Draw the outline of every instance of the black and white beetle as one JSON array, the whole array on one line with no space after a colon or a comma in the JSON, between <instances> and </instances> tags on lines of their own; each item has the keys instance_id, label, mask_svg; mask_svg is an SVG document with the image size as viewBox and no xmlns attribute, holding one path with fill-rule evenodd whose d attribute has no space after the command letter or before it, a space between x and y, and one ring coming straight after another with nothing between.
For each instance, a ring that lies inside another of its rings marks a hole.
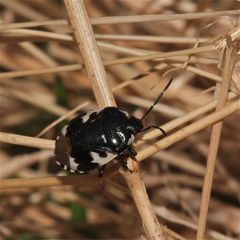
<instances>
[{"instance_id":1,"label":"black and white beetle","mask_svg":"<svg viewBox=\"0 0 240 240\"><path fill-rule=\"evenodd\" d=\"M71 120L66 126L64 126L60 134L56 139L55 154L56 163L66 170L83 174L88 173L92 170L98 168L99 176L102 176L104 171L105 165L116 157L123 165L123 167L128 169L126 163L126 157L129 156L134 160L137 153L132 147L133 140L136 134L147 130L151 128L157 128L166 136L165 132L160 128L156 126L149 126L144 129L143 124L143 120L151 111L158 102L171 83L172 79L171 79L148 110L146 112L140 120L134 116L130 116L126 111L116 107L107 107L101 110L90 111L90 112L80 115Z\"/></svg>"}]
</instances>

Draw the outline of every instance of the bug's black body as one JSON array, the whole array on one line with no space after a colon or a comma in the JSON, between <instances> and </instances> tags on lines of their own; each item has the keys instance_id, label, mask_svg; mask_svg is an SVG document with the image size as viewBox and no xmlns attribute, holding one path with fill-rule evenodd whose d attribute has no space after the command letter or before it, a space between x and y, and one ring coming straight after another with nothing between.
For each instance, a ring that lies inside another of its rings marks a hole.
<instances>
[{"instance_id":1,"label":"bug's black body","mask_svg":"<svg viewBox=\"0 0 240 240\"><path fill-rule=\"evenodd\" d=\"M137 133L145 131L151 128L158 128L165 136L165 132L160 128L156 126L149 126L143 130L143 119L151 112L153 108L159 101L163 94L169 86L172 80L172 78L156 99L155 101L145 113L141 119L131 116L126 112L119 108L113 107L107 107L99 111L94 111L78 116L69 122L69 124L65 126L59 136L57 137L55 151L56 162L65 169L73 172L86 173L96 168L98 168L101 177L103 173L104 168L107 163L116 157L122 162L124 167L128 170L126 159L129 156L134 159L136 154L137 154L131 146Z\"/></svg>"},{"instance_id":2,"label":"bug's black body","mask_svg":"<svg viewBox=\"0 0 240 240\"><path fill-rule=\"evenodd\" d=\"M94 111L84 115L80 115L73 119L69 123L62 133L56 141L56 151L55 149L56 160L58 164L69 170L77 171L81 173L86 173L98 167L104 166L104 165L115 157L127 152L131 155L135 151L131 149L131 145L134 140L134 135L142 130L143 128L142 120L138 119L134 116L130 116L124 111L119 108L113 107L107 107L100 111Z\"/></svg>"}]
</instances>

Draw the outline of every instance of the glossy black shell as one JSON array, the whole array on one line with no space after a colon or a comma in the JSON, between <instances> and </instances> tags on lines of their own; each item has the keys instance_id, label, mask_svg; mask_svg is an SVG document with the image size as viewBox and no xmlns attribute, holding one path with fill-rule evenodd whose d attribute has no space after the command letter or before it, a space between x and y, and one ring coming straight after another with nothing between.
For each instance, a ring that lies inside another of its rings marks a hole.
<instances>
[{"instance_id":1,"label":"glossy black shell","mask_svg":"<svg viewBox=\"0 0 240 240\"><path fill-rule=\"evenodd\" d=\"M74 160L74 164L78 164L77 171L87 172L95 168L104 165L100 161L104 162L104 158L109 157L108 154L119 155L129 148L134 139L134 135L139 132L143 127L142 121L133 116L130 116L124 111L119 108L113 107L107 107L100 111L93 111L92 113L88 113L84 115L80 115L70 121L65 131L56 142L56 154L57 162L59 162L63 165L67 165L71 170L70 158ZM69 149L63 150L64 146L63 141L69 142ZM69 158L68 160L65 152L69 152ZM93 153L95 154L95 159L94 160ZM65 154L65 157L59 156ZM64 154L60 153L64 150ZM96 159L96 153L98 154Z\"/></svg>"}]
</instances>

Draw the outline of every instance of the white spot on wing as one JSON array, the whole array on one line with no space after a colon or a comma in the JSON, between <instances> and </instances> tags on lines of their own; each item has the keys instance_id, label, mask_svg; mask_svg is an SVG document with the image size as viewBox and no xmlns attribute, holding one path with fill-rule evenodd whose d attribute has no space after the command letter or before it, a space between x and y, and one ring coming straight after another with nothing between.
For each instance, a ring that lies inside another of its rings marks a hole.
<instances>
[{"instance_id":1,"label":"white spot on wing","mask_svg":"<svg viewBox=\"0 0 240 240\"><path fill-rule=\"evenodd\" d=\"M83 123L85 123L89 118L91 114L95 112L98 113L101 111L99 110L93 110L86 113L86 114L81 117Z\"/></svg>"},{"instance_id":2,"label":"white spot on wing","mask_svg":"<svg viewBox=\"0 0 240 240\"><path fill-rule=\"evenodd\" d=\"M78 168L78 164L76 162L75 164L74 158L73 158L69 156L69 164L71 169L77 171L78 171L77 166Z\"/></svg>"},{"instance_id":3,"label":"white spot on wing","mask_svg":"<svg viewBox=\"0 0 240 240\"><path fill-rule=\"evenodd\" d=\"M66 135L68 125L66 125L62 128L61 132L65 137Z\"/></svg>"},{"instance_id":4,"label":"white spot on wing","mask_svg":"<svg viewBox=\"0 0 240 240\"><path fill-rule=\"evenodd\" d=\"M84 123L88 120L90 115L92 112L89 112L87 113L81 117L83 123Z\"/></svg>"},{"instance_id":5,"label":"white spot on wing","mask_svg":"<svg viewBox=\"0 0 240 240\"><path fill-rule=\"evenodd\" d=\"M69 167L66 165L61 164L60 162L56 160L56 163L65 170L69 170L70 172L75 173L77 172L82 174L86 173L84 171L80 171L76 169L75 170L75 166L77 166L77 165L75 162L73 166L72 160L74 163L74 159L72 158L68 161L70 161L70 167Z\"/></svg>"},{"instance_id":6,"label":"white spot on wing","mask_svg":"<svg viewBox=\"0 0 240 240\"><path fill-rule=\"evenodd\" d=\"M118 110L120 111L126 115L126 117L129 117L129 114L125 111L121 109Z\"/></svg>"},{"instance_id":7,"label":"white spot on wing","mask_svg":"<svg viewBox=\"0 0 240 240\"><path fill-rule=\"evenodd\" d=\"M107 142L107 140L104 134L102 134L101 137L104 141L106 144Z\"/></svg>"},{"instance_id":8,"label":"white spot on wing","mask_svg":"<svg viewBox=\"0 0 240 240\"><path fill-rule=\"evenodd\" d=\"M56 138L57 142L59 140L59 136L57 136Z\"/></svg>"},{"instance_id":9,"label":"white spot on wing","mask_svg":"<svg viewBox=\"0 0 240 240\"><path fill-rule=\"evenodd\" d=\"M133 171L134 169L133 165L132 160L129 160L128 158L127 162L126 167L127 165L128 170Z\"/></svg>"},{"instance_id":10,"label":"white spot on wing","mask_svg":"<svg viewBox=\"0 0 240 240\"><path fill-rule=\"evenodd\" d=\"M98 166L102 166L104 165L110 161L115 157L118 155L115 154L109 153L108 152L106 157L99 157L99 154L95 152L92 152L90 153L93 159L92 163L96 163L100 165Z\"/></svg>"},{"instance_id":11,"label":"white spot on wing","mask_svg":"<svg viewBox=\"0 0 240 240\"><path fill-rule=\"evenodd\" d=\"M61 163L60 162L56 160L57 165L61 166Z\"/></svg>"},{"instance_id":12,"label":"white spot on wing","mask_svg":"<svg viewBox=\"0 0 240 240\"><path fill-rule=\"evenodd\" d=\"M132 144L134 140L134 135L132 133L131 136L128 141L127 144L128 146Z\"/></svg>"}]
</instances>

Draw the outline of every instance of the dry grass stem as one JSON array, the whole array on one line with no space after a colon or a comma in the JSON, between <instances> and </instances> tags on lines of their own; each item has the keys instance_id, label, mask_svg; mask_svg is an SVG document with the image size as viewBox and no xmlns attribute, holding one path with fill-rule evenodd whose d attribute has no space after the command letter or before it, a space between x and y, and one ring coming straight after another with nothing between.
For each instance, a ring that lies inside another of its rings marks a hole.
<instances>
[{"instance_id":1,"label":"dry grass stem","mask_svg":"<svg viewBox=\"0 0 240 240\"><path fill-rule=\"evenodd\" d=\"M156 36L138 35L118 35L96 34L95 37L96 39L103 40L116 40L135 41L156 42L171 43L195 43L197 39L195 38L177 37L162 37ZM200 42L205 42L209 39L201 38L197 40Z\"/></svg>"},{"instance_id":2,"label":"dry grass stem","mask_svg":"<svg viewBox=\"0 0 240 240\"><path fill-rule=\"evenodd\" d=\"M129 172L122 170L121 171L122 175L126 181L131 192L137 208L141 217L145 230L149 239L157 240L159 239L163 239L163 240L167 239L164 227L160 224L159 223L157 218L153 210L146 191L145 186L141 178L140 173L139 164L136 162L131 162L134 164L133 168L133 172Z\"/></svg>"},{"instance_id":3,"label":"dry grass stem","mask_svg":"<svg viewBox=\"0 0 240 240\"><path fill-rule=\"evenodd\" d=\"M27 178L23 179L22 178L20 182L19 179L1 179L0 184L0 189L21 188L34 188L43 187L56 186L71 185L75 185L79 187L85 187L90 188L96 186L97 181L99 184L100 182L97 175L94 176L83 176L77 177L79 176L57 177L53 176L53 177L32 178Z\"/></svg>"},{"instance_id":4,"label":"dry grass stem","mask_svg":"<svg viewBox=\"0 0 240 240\"><path fill-rule=\"evenodd\" d=\"M84 62L85 68L87 72L88 78L91 82L94 94L96 99L98 103L101 108L108 106L116 106L115 101L111 92L110 86L107 80L107 76L102 62L100 56L94 36L91 24L88 18L84 3L82 0L64 0L66 8L73 31L74 36L78 47L79 47Z\"/></svg>"},{"instance_id":5,"label":"dry grass stem","mask_svg":"<svg viewBox=\"0 0 240 240\"><path fill-rule=\"evenodd\" d=\"M33 147L45 149L54 149L55 145L55 141L51 140L43 139L39 138L35 138L26 136L23 136L15 134L0 132L0 140L1 142L13 144L18 145Z\"/></svg>"},{"instance_id":6,"label":"dry grass stem","mask_svg":"<svg viewBox=\"0 0 240 240\"><path fill-rule=\"evenodd\" d=\"M240 10L231 10L229 11L222 11L214 12L206 13L208 12L202 13L177 14L165 15L152 15L146 16L148 15L134 16L126 16L108 17L104 17L92 18L91 23L91 24L95 25L104 24L112 24L140 22L164 21L175 20L186 20L208 18L213 18L221 16L238 15L240 14ZM12 24L5 23L1 24L1 28L2 30L22 28L29 27L34 27L54 25L59 26L64 25L68 25L67 21L63 19L53 20L48 20L44 19L44 20L24 22L20 23L10 23ZM20 10L15 5L9 4L5 1L1 0L0 4L14 8L11 10ZM30 11L25 11L28 12Z\"/></svg>"},{"instance_id":7,"label":"dry grass stem","mask_svg":"<svg viewBox=\"0 0 240 240\"><path fill-rule=\"evenodd\" d=\"M199 13L179 14L159 15L143 15L127 16L107 17L95 19L92 19L91 23L94 25L105 24L109 24L130 23L137 23L163 21L187 20L197 19L208 18L213 18L221 16L232 15L238 15L240 14L240 10L233 10L231 11L223 11L207 13L207 12L203 13Z\"/></svg>"},{"instance_id":8,"label":"dry grass stem","mask_svg":"<svg viewBox=\"0 0 240 240\"><path fill-rule=\"evenodd\" d=\"M1 27L0 31L16 29L22 28L26 28L37 27L53 25L54 26L59 26L68 25L68 24L67 20L63 19L59 19L57 20L51 20L33 21L22 22L14 23L1 23Z\"/></svg>"}]
</instances>

